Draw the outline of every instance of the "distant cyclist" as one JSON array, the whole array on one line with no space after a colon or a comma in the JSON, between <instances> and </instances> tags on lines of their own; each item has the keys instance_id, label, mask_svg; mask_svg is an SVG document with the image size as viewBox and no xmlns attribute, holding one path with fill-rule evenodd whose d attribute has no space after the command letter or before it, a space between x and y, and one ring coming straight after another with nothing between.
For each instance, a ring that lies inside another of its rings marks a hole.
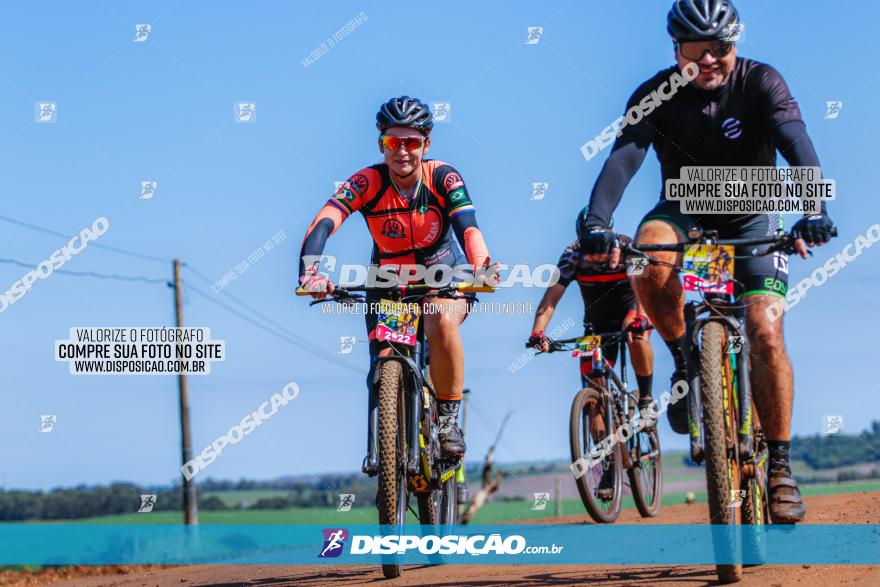
<instances>
[{"instance_id":1,"label":"distant cyclist","mask_svg":"<svg viewBox=\"0 0 880 587\"><path fill-rule=\"evenodd\" d=\"M313 297L323 297L333 292L335 284L318 273L315 264L306 265L308 256L321 256L328 238L353 212L360 212L365 219L373 241L372 263L377 265L470 266L489 266L489 256L486 244L476 221L474 204L458 171L446 162L424 159L430 147L433 117L428 107L418 99L403 96L391 99L380 107L376 117L379 134L378 145L385 161L362 169L351 176L326 203L308 229L302 247L299 273L302 286L313 292ZM463 456L466 447L457 419L464 384L464 354L459 327L466 317L471 298L426 298L438 311L423 314L426 335L430 349L430 372L438 401L441 448L445 456ZM391 348L373 338L378 314L367 312L366 321L370 340L371 364L367 384L371 388L377 354L390 355ZM364 472L373 473L378 470L378 464L364 461Z\"/></svg>"},{"instance_id":2,"label":"distant cyclist","mask_svg":"<svg viewBox=\"0 0 880 587\"><path fill-rule=\"evenodd\" d=\"M546 334L555 309L569 285L576 281L584 304L584 316L585 334L619 331L633 325L634 331L627 335L627 345L631 355L639 390L638 407L648 412L652 401L653 353L647 331L640 330L650 323L637 302L635 294L627 278L625 267L621 265L611 268L608 261L591 261L582 254L580 239L586 233L585 214L581 212L576 223L578 239L567 246L558 260L559 281L546 290L539 304L529 340L530 345L541 351L549 350L549 339ZM613 498L613 467L608 467L600 482L598 496L603 499ZM580 363L581 385L585 387L589 384L593 365L590 357L582 357ZM616 343L603 348L604 356L612 366L616 362L619 348ZM604 419L590 425L599 441L608 431L601 430L604 426ZM626 245L632 241L628 236L617 235Z\"/></svg>"},{"instance_id":3,"label":"distant cyclist","mask_svg":"<svg viewBox=\"0 0 880 587\"><path fill-rule=\"evenodd\" d=\"M669 11L667 29L672 37L677 66L663 70L635 90L626 107L637 105L673 73L695 63L699 68L698 76L636 124L624 126L594 186L586 213L590 229L581 244L584 251L601 258L616 248L609 222L626 186L644 160L649 147L653 146L661 166L662 180L679 179L682 166L775 166L777 150L793 166L820 166L797 105L781 75L769 65L737 56L736 44L727 41L732 26L740 23L737 12L730 0L677 0ZM736 260L734 267L737 298L748 306L746 313L747 334L751 343L752 384L761 421L767 435L770 454L769 500L771 517L775 523L796 523L804 517L805 507L790 469L789 452L793 393L792 367L784 347L782 321L771 322L765 310L787 291L787 260L782 253ZM780 226L778 214L684 216L677 202L667 202L661 193L661 201L642 219L636 239L639 244L666 244L685 241L688 229L695 225L718 231L720 238L748 238L774 234ZM670 267L651 265L645 277L633 279L638 297L673 355L675 366L673 381L685 378L683 289ZM793 227L800 256L807 258L807 246L822 245L830 240L833 224L823 205L821 213L803 217ZM687 433L686 401L671 404L667 413L672 428L679 433ZM681 262L673 252L655 255L666 262Z\"/></svg>"}]
</instances>

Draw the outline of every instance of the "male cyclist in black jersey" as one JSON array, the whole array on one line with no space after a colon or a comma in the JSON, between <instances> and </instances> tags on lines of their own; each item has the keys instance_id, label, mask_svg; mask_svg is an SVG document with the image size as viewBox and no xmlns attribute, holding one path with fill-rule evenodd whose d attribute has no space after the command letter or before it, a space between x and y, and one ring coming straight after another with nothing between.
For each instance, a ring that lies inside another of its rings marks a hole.
<instances>
[{"instance_id":1,"label":"male cyclist in black jersey","mask_svg":"<svg viewBox=\"0 0 880 587\"><path fill-rule=\"evenodd\" d=\"M791 166L820 166L798 107L781 75L769 65L738 57L735 44L727 41L732 26L739 22L737 11L729 0L676 0L669 13L667 29L672 37L677 66L662 71L640 86L629 99L627 109L639 103L679 69L700 67L696 77L637 123L624 126L595 184L586 210L591 231L581 240L583 250L599 259L611 253L613 260L620 255L609 223L627 184L643 162L649 147L654 146L664 179L679 179L681 166L775 166L778 150ZM751 343L752 383L760 418L768 438L770 454L769 498L771 518L776 523L796 523L804 518L805 508L789 465L790 426L793 398L792 367L784 347L782 320L772 321L765 310L787 291L787 260L780 254L737 260L735 272L737 298L746 305L747 332ZM695 225L717 230L720 238L747 238L773 234L779 226L779 217L767 214L698 216L681 214L678 202L667 202L661 192L661 200L641 221L636 242L644 244L665 244L685 241L688 229ZM633 280L637 295L673 356L675 367L673 382L685 378L683 291L676 274L668 267L652 264L644 277ZM802 218L793 226L799 254L806 259L808 246L822 245L830 239L833 225L823 204L821 213ZM687 433L686 401L670 404L667 415L674 432ZM680 264L678 256L673 253L659 253L657 259Z\"/></svg>"}]
</instances>

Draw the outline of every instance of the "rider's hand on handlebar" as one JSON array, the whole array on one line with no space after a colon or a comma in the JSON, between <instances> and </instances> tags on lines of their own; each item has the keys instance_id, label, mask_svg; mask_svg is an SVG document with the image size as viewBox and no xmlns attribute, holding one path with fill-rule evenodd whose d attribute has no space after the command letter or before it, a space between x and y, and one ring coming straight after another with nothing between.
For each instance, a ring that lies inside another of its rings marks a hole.
<instances>
[{"instance_id":1,"label":"rider's hand on handlebar","mask_svg":"<svg viewBox=\"0 0 880 587\"><path fill-rule=\"evenodd\" d=\"M332 281L327 277L318 273L317 264L306 269L305 275L300 278L302 288L308 290L312 298L319 299L324 298L334 294L335 287Z\"/></svg>"},{"instance_id":2,"label":"rider's hand on handlebar","mask_svg":"<svg viewBox=\"0 0 880 587\"><path fill-rule=\"evenodd\" d=\"M607 260L611 269L615 269L620 260L621 252L617 236L610 228L599 226L591 227L586 234L582 234L580 241L581 253L586 256L589 261L594 262L602 262Z\"/></svg>"},{"instance_id":3,"label":"rider's hand on handlebar","mask_svg":"<svg viewBox=\"0 0 880 587\"><path fill-rule=\"evenodd\" d=\"M545 336L544 331L534 331L530 336L528 341L528 345L542 352L547 352L550 348L550 340Z\"/></svg>"},{"instance_id":4,"label":"rider's hand on handlebar","mask_svg":"<svg viewBox=\"0 0 880 587\"><path fill-rule=\"evenodd\" d=\"M499 272L500 266L497 262L490 265L492 257L488 256L485 259L483 264L475 274L474 285L479 286L486 285L493 288L499 284L501 280Z\"/></svg>"},{"instance_id":5,"label":"rider's hand on handlebar","mask_svg":"<svg viewBox=\"0 0 880 587\"><path fill-rule=\"evenodd\" d=\"M809 256L807 251L807 247L820 246L828 242L831 238L834 227L833 221L824 213L815 215L807 216L799 220L792 228L792 235L797 239L795 243L795 248L800 256L805 259Z\"/></svg>"}]
</instances>

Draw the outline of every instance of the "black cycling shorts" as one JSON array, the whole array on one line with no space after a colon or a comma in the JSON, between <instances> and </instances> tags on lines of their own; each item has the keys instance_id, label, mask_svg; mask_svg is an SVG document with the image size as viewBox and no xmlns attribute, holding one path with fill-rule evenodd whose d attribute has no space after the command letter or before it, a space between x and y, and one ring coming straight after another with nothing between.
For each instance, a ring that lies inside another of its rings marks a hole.
<instances>
[{"instance_id":1,"label":"black cycling shorts","mask_svg":"<svg viewBox=\"0 0 880 587\"><path fill-rule=\"evenodd\" d=\"M697 226L706 229L717 230L720 239L751 238L774 235L782 224L778 214L764 214L747 216L731 221L720 215L706 215L702 216L683 214L677 202L661 201L640 221L639 229L648 221L662 221L668 223L685 239L690 228ZM757 247L739 247L735 248L734 274L735 284L734 293L737 300L748 295L771 295L782 298L786 296L788 285L788 255L782 252L776 252L771 255L738 257L767 249L771 245L762 245Z\"/></svg>"}]
</instances>

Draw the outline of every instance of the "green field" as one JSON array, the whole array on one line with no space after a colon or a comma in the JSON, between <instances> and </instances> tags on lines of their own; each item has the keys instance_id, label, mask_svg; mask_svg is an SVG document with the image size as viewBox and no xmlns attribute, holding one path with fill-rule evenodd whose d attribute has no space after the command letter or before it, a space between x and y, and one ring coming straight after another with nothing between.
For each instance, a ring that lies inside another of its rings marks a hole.
<instances>
[{"instance_id":1,"label":"green field","mask_svg":"<svg viewBox=\"0 0 880 587\"><path fill-rule=\"evenodd\" d=\"M371 524L377 522L375 508L355 508L348 512L338 512L333 508L291 508L283 510L257 510L203 511L199 513L200 524ZM518 501L490 501L479 511L473 522L477 524L506 522L518 520L531 520L555 516L555 504L551 501L543 511L531 511L532 501ZM142 514L115 515L67 521L63 523L130 524L172 524L181 522L181 513L168 511ZM867 492L880 492L880 480L847 483L806 485L801 488L805 496L844 493ZM579 499L562 500L561 515L577 515L586 513ZM221 491L215 494L236 504L248 497L258 498L245 491L229 492L235 496L223 496ZM685 503L685 493L664 494L663 504L667 505ZM706 503L706 492L696 492L697 504ZM624 509L635 509L631 498L625 498L623 505ZM269 497L274 493L270 491L254 491L262 497ZM415 518L411 516L411 521L416 522Z\"/></svg>"}]
</instances>

